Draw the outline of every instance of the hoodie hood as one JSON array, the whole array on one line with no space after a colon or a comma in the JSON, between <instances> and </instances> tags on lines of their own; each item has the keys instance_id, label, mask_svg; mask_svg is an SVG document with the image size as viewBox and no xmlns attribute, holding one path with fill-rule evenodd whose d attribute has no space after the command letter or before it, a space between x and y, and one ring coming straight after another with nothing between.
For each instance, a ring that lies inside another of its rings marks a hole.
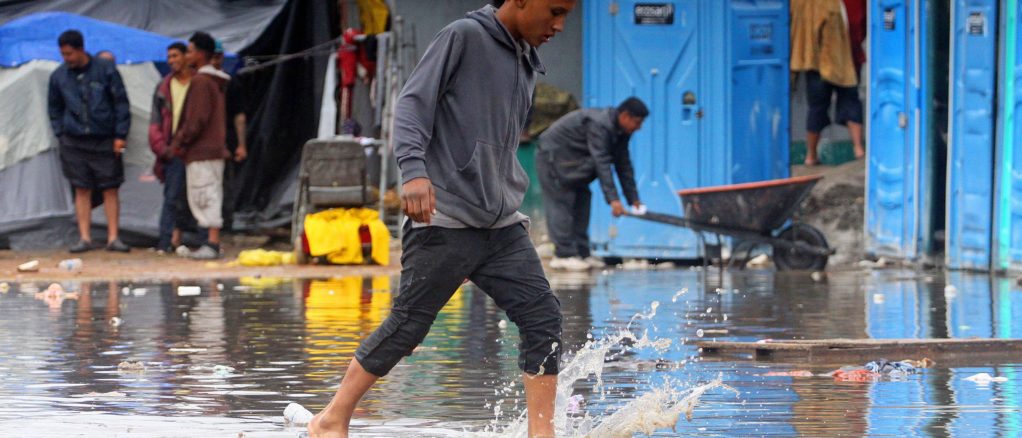
<instances>
[{"instance_id":1,"label":"hoodie hood","mask_svg":"<svg viewBox=\"0 0 1022 438\"><path fill-rule=\"evenodd\" d=\"M210 75L219 80L218 82L223 83L230 80L231 76L226 73L222 71L217 69L211 65L207 64L197 70L197 74L205 74Z\"/></svg>"},{"instance_id":2,"label":"hoodie hood","mask_svg":"<svg viewBox=\"0 0 1022 438\"><path fill-rule=\"evenodd\" d=\"M482 8L468 13L466 17L480 23L487 32L492 37L510 50L517 52L520 50L519 44L515 42L512 36L505 26L499 20L496 16L497 9L492 5L487 5ZM545 68L542 64L536 49L524 41L520 44L528 48L525 57L531 68L540 74L545 74Z\"/></svg>"}]
</instances>

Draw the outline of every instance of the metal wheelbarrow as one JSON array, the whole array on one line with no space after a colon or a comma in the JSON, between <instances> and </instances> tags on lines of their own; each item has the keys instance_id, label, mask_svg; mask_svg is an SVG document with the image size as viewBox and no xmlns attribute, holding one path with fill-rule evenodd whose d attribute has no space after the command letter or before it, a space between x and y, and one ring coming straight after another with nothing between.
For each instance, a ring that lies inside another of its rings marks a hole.
<instances>
[{"instance_id":1,"label":"metal wheelbarrow","mask_svg":"<svg viewBox=\"0 0 1022 438\"><path fill-rule=\"evenodd\" d=\"M772 246L774 263L779 270L822 270L835 250L829 247L823 233L810 225L792 220L792 216L822 176L814 175L749 183L689 189L679 191L684 210L684 217L654 212L630 216L640 219L693 229L701 239L705 255L706 241L702 233L724 236L736 237L739 242L732 254L740 253L741 247L747 247L745 257L739 260L744 267L756 247L763 245ZM733 256L727 263L731 264L737 260Z\"/></svg>"}]
</instances>

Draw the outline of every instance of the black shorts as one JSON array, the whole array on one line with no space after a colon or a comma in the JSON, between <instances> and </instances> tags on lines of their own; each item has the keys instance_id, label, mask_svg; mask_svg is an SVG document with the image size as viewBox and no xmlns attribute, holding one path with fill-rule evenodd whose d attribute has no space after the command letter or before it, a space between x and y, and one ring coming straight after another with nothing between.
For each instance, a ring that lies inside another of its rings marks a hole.
<instances>
[{"instance_id":1,"label":"black shorts","mask_svg":"<svg viewBox=\"0 0 1022 438\"><path fill-rule=\"evenodd\" d=\"M124 171L122 157L113 153L113 138L82 138L62 136L60 140L60 159L63 172L73 187L95 190L103 190L120 187L124 181Z\"/></svg>"},{"instance_id":2,"label":"black shorts","mask_svg":"<svg viewBox=\"0 0 1022 438\"><path fill-rule=\"evenodd\" d=\"M858 95L858 87L841 87L825 81L817 71L807 71L806 76L808 108L806 131L818 133L831 124L829 113L833 95L836 95L836 123L842 125L852 122L862 124L863 120L863 107Z\"/></svg>"}]
</instances>

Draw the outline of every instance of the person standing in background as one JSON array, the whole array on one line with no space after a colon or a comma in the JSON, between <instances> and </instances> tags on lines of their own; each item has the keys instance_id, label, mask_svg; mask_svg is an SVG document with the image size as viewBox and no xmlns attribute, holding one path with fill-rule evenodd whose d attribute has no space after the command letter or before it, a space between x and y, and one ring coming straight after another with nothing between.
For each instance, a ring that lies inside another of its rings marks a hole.
<instances>
[{"instance_id":1,"label":"person standing in background","mask_svg":"<svg viewBox=\"0 0 1022 438\"><path fill-rule=\"evenodd\" d=\"M129 102L122 78L112 62L92 57L84 50L84 38L78 30L67 30L58 37L58 44L64 63L50 75L48 95L48 111L52 129L60 144L60 159L63 172L75 191L75 210L80 240L69 248L72 253L86 252L93 248L90 230L91 226L92 193L101 190L107 221L107 251L129 252L130 248L119 239L119 188L124 182L123 155L131 122Z\"/></svg>"},{"instance_id":2,"label":"person standing in background","mask_svg":"<svg viewBox=\"0 0 1022 438\"><path fill-rule=\"evenodd\" d=\"M162 253L172 253L182 245L181 224L184 216L190 216L185 195L186 187L185 165L182 159L173 155L169 144L179 125L186 97L193 73L185 59L187 46L180 42L176 42L167 47L167 63L172 71L158 84L154 93L149 130L149 141L151 150L157 158L154 167L154 173L164 184L162 209L159 227L159 242L156 250Z\"/></svg>"}]
</instances>

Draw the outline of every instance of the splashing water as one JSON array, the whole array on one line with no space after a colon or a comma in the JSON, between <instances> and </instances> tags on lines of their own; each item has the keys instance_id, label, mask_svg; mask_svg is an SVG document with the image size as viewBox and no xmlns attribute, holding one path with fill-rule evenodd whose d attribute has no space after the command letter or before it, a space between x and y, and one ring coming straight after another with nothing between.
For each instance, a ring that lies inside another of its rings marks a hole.
<instances>
[{"instance_id":1,"label":"splashing water","mask_svg":"<svg viewBox=\"0 0 1022 438\"><path fill-rule=\"evenodd\" d=\"M573 394L575 382L590 378L595 380L594 393L602 392L604 363L612 349L619 348L625 351L651 348L662 353L672 344L671 339L650 339L646 331L641 337L631 332L631 324L637 319L652 319L655 315L660 302L653 301L648 313L639 313L632 317L626 328L598 340L589 340L560 368L555 404L554 423L557 436L603 438L629 437L638 432L650 434L659 429L673 428L683 413L689 421L701 396L712 389L723 388L738 394L737 390L724 384L720 376L708 383L685 390L679 390L681 382L669 380L623 406L610 415L594 418L587 413L580 417L572 415L578 408L581 396ZM528 428L526 412L522 412L510 425L501 428L496 422L475 436L484 437L507 437L522 438L527 437ZM621 343L626 339L632 341L627 345Z\"/></svg>"}]
</instances>

